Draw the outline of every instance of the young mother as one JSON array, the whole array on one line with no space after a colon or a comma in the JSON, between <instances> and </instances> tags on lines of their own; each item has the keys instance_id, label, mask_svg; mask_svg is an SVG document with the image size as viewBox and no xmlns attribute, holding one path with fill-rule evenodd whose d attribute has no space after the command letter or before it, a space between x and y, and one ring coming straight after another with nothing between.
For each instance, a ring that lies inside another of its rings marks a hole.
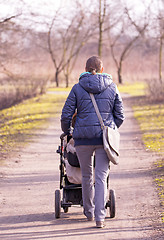
<instances>
[{"instance_id":1,"label":"young mother","mask_svg":"<svg viewBox=\"0 0 164 240\"><path fill-rule=\"evenodd\" d=\"M111 75L103 73L103 63L98 57L92 56L87 60L86 65L85 72L80 75L79 82L74 85L66 101L62 111L61 122L61 127L64 133L69 134L71 133L71 123L73 114L77 111L77 115L73 133L73 138L75 142L75 148L79 160L82 173L82 192L84 213L88 220L89 221L96 220L96 226L100 228L104 227L104 220L106 215L106 211L105 207L106 203L107 187L107 178L109 171L109 161L103 146L102 131L99 120L96 113L91 99L89 93L93 93L95 97L101 115L105 125L112 128L119 127L123 123L124 117L122 100L118 91L117 87L113 81ZM93 178L93 153L95 153L95 181ZM94 180L96 185L94 187Z\"/></svg>"}]
</instances>

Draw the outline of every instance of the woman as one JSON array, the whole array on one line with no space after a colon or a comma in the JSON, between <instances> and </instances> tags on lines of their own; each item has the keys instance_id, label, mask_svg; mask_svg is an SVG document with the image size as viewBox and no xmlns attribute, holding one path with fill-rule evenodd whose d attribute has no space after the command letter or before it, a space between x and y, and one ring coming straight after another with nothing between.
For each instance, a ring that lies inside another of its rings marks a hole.
<instances>
[{"instance_id":1,"label":"woman","mask_svg":"<svg viewBox=\"0 0 164 240\"><path fill-rule=\"evenodd\" d=\"M62 111L61 124L62 130L67 134L71 134L71 122L73 114L77 111L76 121L72 135L75 143L76 152L79 160L82 173L82 192L84 213L88 220L91 221L95 218L97 227L100 228L104 227L104 221L106 214L105 203L106 205L107 185L107 179L109 168L109 160L103 147L103 143L101 126L90 97L89 93L93 93L95 97L97 104L105 125L112 128L119 127L123 123L124 117L122 100L115 84L112 80L111 75L103 73L103 63L98 57L94 56L88 59L86 63L86 71L80 75L79 81L80 82L74 85L66 101ZM93 180L93 152L95 155L95 187Z\"/></svg>"}]
</instances>

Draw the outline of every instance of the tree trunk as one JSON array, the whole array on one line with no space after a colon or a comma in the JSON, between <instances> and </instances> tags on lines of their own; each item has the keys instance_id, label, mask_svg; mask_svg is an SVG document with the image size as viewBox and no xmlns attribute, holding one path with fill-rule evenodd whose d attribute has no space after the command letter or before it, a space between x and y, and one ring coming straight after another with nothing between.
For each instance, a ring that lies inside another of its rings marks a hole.
<instances>
[{"instance_id":1,"label":"tree trunk","mask_svg":"<svg viewBox=\"0 0 164 240\"><path fill-rule=\"evenodd\" d=\"M102 44L102 11L101 13L102 9L101 10L102 6L102 0L99 0L99 34L98 49L98 55L101 59Z\"/></svg>"},{"instance_id":2,"label":"tree trunk","mask_svg":"<svg viewBox=\"0 0 164 240\"><path fill-rule=\"evenodd\" d=\"M99 33L99 40L98 51L98 55L101 59L102 55L102 25L103 24L99 23L99 28L100 26Z\"/></svg>"},{"instance_id":3,"label":"tree trunk","mask_svg":"<svg viewBox=\"0 0 164 240\"><path fill-rule=\"evenodd\" d=\"M121 72L119 67L118 72L118 80L121 85L122 83L122 77Z\"/></svg>"},{"instance_id":4,"label":"tree trunk","mask_svg":"<svg viewBox=\"0 0 164 240\"><path fill-rule=\"evenodd\" d=\"M162 55L163 41L163 36L161 36L160 39L159 56L159 80L162 86Z\"/></svg>"},{"instance_id":5,"label":"tree trunk","mask_svg":"<svg viewBox=\"0 0 164 240\"><path fill-rule=\"evenodd\" d=\"M118 80L121 85L123 81L122 80L122 61L121 59L118 67Z\"/></svg>"},{"instance_id":6,"label":"tree trunk","mask_svg":"<svg viewBox=\"0 0 164 240\"><path fill-rule=\"evenodd\" d=\"M60 71L56 70L55 79L56 87L59 87L59 79L58 78L59 72Z\"/></svg>"},{"instance_id":7,"label":"tree trunk","mask_svg":"<svg viewBox=\"0 0 164 240\"><path fill-rule=\"evenodd\" d=\"M66 88L70 87L69 86L69 78L68 73L65 77L66 83Z\"/></svg>"},{"instance_id":8,"label":"tree trunk","mask_svg":"<svg viewBox=\"0 0 164 240\"><path fill-rule=\"evenodd\" d=\"M102 50L103 34L103 26L105 18L106 12L106 0L102 1L104 0L99 0L99 18L98 16L99 20L99 34L98 49L98 55L101 59L102 55ZM103 3L103 7L102 5Z\"/></svg>"}]
</instances>

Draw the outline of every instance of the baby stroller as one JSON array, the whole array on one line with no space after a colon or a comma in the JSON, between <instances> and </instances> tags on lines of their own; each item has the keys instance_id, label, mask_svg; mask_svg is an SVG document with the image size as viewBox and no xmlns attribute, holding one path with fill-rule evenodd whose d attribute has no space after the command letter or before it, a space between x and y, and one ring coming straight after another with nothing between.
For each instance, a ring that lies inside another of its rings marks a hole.
<instances>
[{"instance_id":1,"label":"baby stroller","mask_svg":"<svg viewBox=\"0 0 164 240\"><path fill-rule=\"evenodd\" d=\"M55 216L56 218L60 218L61 214L61 208L63 208L65 214L66 213L67 213L69 209L72 205L78 205L83 206L82 197L82 188L81 183L76 181L77 182L70 182L67 175L67 170L68 162L71 167L72 167L73 171L74 169L80 171L80 168L78 159L76 155L76 153L67 152L67 145L72 137L66 135L65 133L62 133L60 137L61 143L56 152L60 154L60 163L59 167L60 173L60 189L56 190L55 193ZM109 192L109 198L106 203L106 208L110 207L109 208L110 218L114 218L115 216L115 196L114 191L110 189ZM108 175L107 182L107 188L109 188L109 177ZM61 191L60 191L61 189L62 191L62 197L61 195Z\"/></svg>"}]
</instances>

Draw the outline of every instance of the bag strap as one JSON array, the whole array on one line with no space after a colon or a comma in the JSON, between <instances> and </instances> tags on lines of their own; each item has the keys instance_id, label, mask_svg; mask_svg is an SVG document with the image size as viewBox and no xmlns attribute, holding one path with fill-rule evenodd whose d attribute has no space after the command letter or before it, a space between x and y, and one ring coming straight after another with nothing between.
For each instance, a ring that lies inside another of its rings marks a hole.
<instances>
[{"instance_id":1,"label":"bag strap","mask_svg":"<svg viewBox=\"0 0 164 240\"><path fill-rule=\"evenodd\" d=\"M91 93L89 93L94 107L98 118L100 122L102 130L103 128L104 130L105 126L103 120L97 105L94 95Z\"/></svg>"}]
</instances>

